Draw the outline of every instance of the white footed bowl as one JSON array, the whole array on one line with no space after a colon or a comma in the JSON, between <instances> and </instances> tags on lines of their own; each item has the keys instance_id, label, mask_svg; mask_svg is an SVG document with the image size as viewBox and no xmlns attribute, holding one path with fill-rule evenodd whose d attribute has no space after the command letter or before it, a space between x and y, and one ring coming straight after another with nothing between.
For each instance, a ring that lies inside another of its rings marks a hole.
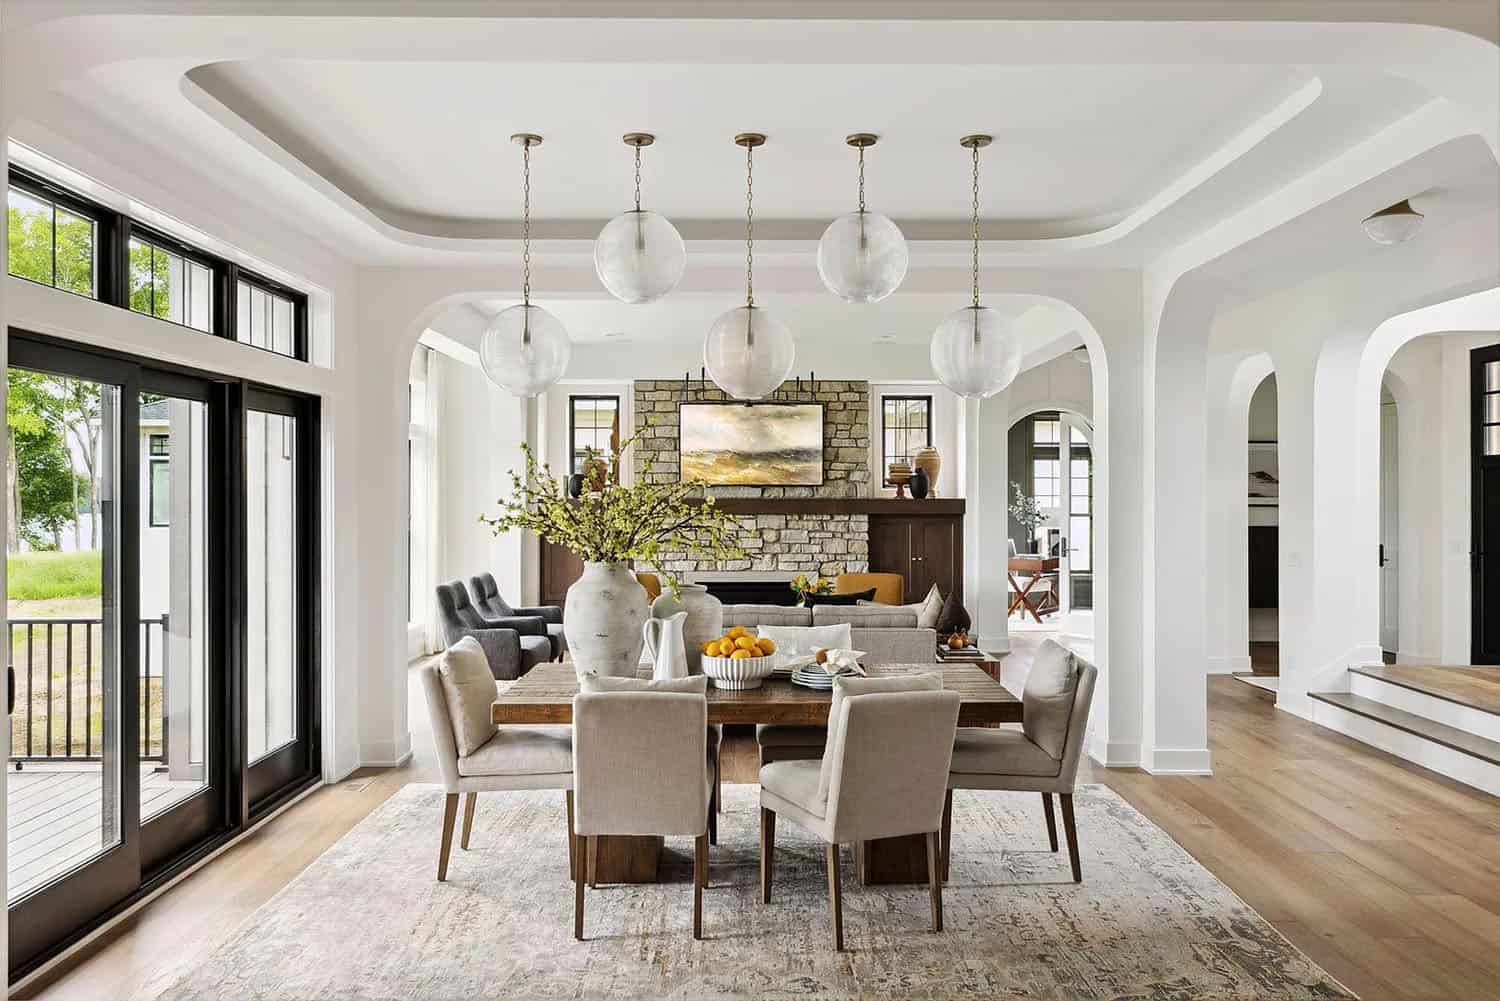
<instances>
[{"instance_id":1,"label":"white footed bowl","mask_svg":"<svg viewBox=\"0 0 1500 1001\"><path fill-rule=\"evenodd\" d=\"M702 659L702 670L716 688L731 690L746 690L760 687L765 679L773 673L775 657L769 656L737 659L704 655Z\"/></svg>"}]
</instances>

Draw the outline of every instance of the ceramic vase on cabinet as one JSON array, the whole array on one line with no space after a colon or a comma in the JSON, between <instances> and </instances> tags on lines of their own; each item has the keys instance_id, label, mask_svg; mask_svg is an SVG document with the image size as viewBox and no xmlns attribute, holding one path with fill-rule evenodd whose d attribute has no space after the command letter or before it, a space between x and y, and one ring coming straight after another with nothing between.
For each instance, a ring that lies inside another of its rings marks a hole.
<instances>
[{"instance_id":1,"label":"ceramic vase on cabinet","mask_svg":"<svg viewBox=\"0 0 1500 1001\"><path fill-rule=\"evenodd\" d=\"M911 461L913 466L923 470L927 474L929 493L933 498L937 496L936 488L941 465L941 458L938 450L929 445L918 450Z\"/></svg>"},{"instance_id":2,"label":"ceramic vase on cabinet","mask_svg":"<svg viewBox=\"0 0 1500 1001\"><path fill-rule=\"evenodd\" d=\"M634 676L640 661L643 645L642 627L648 615L646 593L629 568L622 563L585 562L583 575L567 589L563 629L577 673L607 676Z\"/></svg>"},{"instance_id":3,"label":"ceramic vase on cabinet","mask_svg":"<svg viewBox=\"0 0 1500 1001\"><path fill-rule=\"evenodd\" d=\"M651 614L657 618L666 618L680 611L688 612L683 629L689 673L702 674L702 647L708 640L720 638L723 631L723 611L721 602L701 584L681 584L677 586L681 597L675 597L670 589L663 591L651 605Z\"/></svg>"}]
</instances>

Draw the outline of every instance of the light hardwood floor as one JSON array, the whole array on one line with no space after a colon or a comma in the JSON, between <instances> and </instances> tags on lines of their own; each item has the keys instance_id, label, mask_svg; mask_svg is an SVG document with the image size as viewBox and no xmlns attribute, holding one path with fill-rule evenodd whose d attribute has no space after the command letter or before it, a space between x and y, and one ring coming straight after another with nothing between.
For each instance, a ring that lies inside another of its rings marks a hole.
<instances>
[{"instance_id":1,"label":"light hardwood floor","mask_svg":"<svg viewBox=\"0 0 1500 1001\"><path fill-rule=\"evenodd\" d=\"M1210 736L1216 774L1207 778L1162 778L1125 770L1086 769L1080 780L1106 783L1151 818L1312 958L1368 1001L1500 1000L1500 801L1273 709L1273 696L1224 676L1209 678ZM118 998L200 960L259 906L403 783L435 780L422 706L414 704L412 719L417 758L407 768L370 773L318 791L146 908L90 956L48 987L15 996L82 1001ZM728 781L754 781L756 770L753 736L726 740L725 774ZM1030 648L1019 643L1014 658L1030 657Z\"/></svg>"}]
</instances>

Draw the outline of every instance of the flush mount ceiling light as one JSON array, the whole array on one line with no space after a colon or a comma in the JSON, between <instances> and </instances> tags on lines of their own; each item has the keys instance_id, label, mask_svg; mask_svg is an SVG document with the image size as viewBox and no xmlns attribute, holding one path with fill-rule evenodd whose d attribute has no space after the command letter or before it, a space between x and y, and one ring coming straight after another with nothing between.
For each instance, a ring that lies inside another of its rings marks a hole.
<instances>
[{"instance_id":1,"label":"flush mount ceiling light","mask_svg":"<svg viewBox=\"0 0 1500 1001\"><path fill-rule=\"evenodd\" d=\"M937 378L955 393L968 398L987 398L1006 388L1018 374L1021 358L1020 342L1008 321L980 303L979 252L979 150L993 142L990 135L969 135L959 141L972 155L972 205L971 228L972 250L972 304L946 316L934 332L930 348L931 365Z\"/></svg>"},{"instance_id":2,"label":"flush mount ceiling light","mask_svg":"<svg viewBox=\"0 0 1500 1001\"><path fill-rule=\"evenodd\" d=\"M1410 239L1421 227L1424 216L1413 208L1407 199L1403 200L1364 219L1362 224L1368 236L1375 242L1382 245L1395 245Z\"/></svg>"},{"instance_id":3,"label":"flush mount ceiling light","mask_svg":"<svg viewBox=\"0 0 1500 1001\"><path fill-rule=\"evenodd\" d=\"M671 222L659 214L641 209L641 149L655 142L654 134L635 132L622 137L625 144L634 148L635 166L635 207L610 221L599 234L594 247L594 259L598 276L611 295L625 303L638 304L653 302L671 292L681 280L685 269L686 257L682 238Z\"/></svg>"},{"instance_id":4,"label":"flush mount ceiling light","mask_svg":"<svg viewBox=\"0 0 1500 1001\"><path fill-rule=\"evenodd\" d=\"M867 211L865 200L865 150L877 142L878 137L870 133L857 133L847 136L845 142L858 151L858 207L856 211L840 217L830 224L820 239L817 258L819 272L826 287L840 298L853 303L870 303L880 301L892 293L904 279L908 265L908 250L902 233L895 223L884 215Z\"/></svg>"},{"instance_id":5,"label":"flush mount ceiling light","mask_svg":"<svg viewBox=\"0 0 1500 1001\"><path fill-rule=\"evenodd\" d=\"M529 165L531 148L542 144L542 136L529 133L516 133L510 138L522 147L523 155L522 304L503 309L492 321L481 338L479 354L482 369L495 384L520 397L535 396L557 382L563 375L571 355L571 344L563 324L551 313L530 303L530 170Z\"/></svg>"},{"instance_id":6,"label":"flush mount ceiling light","mask_svg":"<svg viewBox=\"0 0 1500 1001\"><path fill-rule=\"evenodd\" d=\"M790 331L762 308L755 305L753 295L753 150L766 142L765 134L743 133L735 137L734 142L746 150L746 304L718 316L706 336L703 351L705 368L713 382L733 398L750 400L762 398L777 389L790 373L795 359L795 345Z\"/></svg>"}]
</instances>

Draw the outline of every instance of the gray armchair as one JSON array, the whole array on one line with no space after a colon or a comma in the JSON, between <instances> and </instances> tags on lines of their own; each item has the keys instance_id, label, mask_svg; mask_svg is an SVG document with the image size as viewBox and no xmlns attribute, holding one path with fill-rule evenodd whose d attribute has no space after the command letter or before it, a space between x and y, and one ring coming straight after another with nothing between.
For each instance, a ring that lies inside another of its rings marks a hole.
<instances>
[{"instance_id":1,"label":"gray armchair","mask_svg":"<svg viewBox=\"0 0 1500 1001\"><path fill-rule=\"evenodd\" d=\"M551 639L553 660L560 660L567 647L563 629L563 610L554 605L513 607L500 595L497 584L492 574L483 573L469 578L469 586L473 601L480 614L495 620L518 616L536 617L543 619L547 636Z\"/></svg>"},{"instance_id":2,"label":"gray armchair","mask_svg":"<svg viewBox=\"0 0 1500 1001\"><path fill-rule=\"evenodd\" d=\"M549 660L552 655L552 644L546 633L544 621L538 617L510 617L502 619L489 619L481 615L472 605L464 585L458 581L436 586L437 603L447 645L451 646L467 635L473 637L485 652L493 675L498 680L513 680L525 674L535 665Z\"/></svg>"}]
</instances>

